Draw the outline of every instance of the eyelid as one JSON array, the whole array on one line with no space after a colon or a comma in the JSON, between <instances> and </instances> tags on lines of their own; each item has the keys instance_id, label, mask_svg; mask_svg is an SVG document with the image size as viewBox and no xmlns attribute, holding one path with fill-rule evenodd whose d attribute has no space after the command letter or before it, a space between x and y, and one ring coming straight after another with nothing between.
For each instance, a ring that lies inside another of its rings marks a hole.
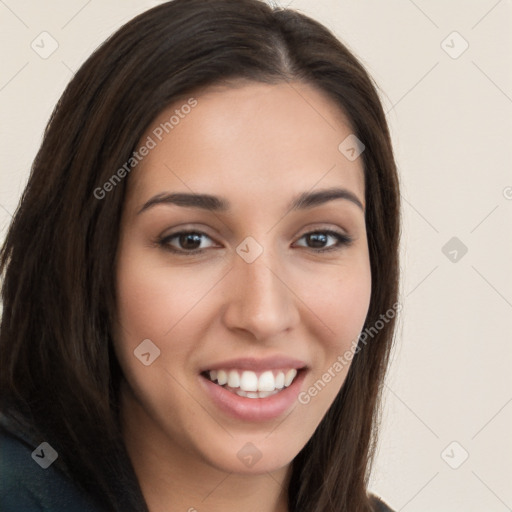
<instances>
[{"instance_id":1,"label":"eyelid","mask_svg":"<svg viewBox=\"0 0 512 512\"><path fill-rule=\"evenodd\" d=\"M157 241L158 244L163 246L172 252L179 254L188 255L192 255L201 253L207 248L193 250L175 249L171 247L168 241L180 235L195 234L200 236L211 240L216 243L214 239L207 233L198 229L183 228L178 231L167 234L158 238Z\"/></svg>"},{"instance_id":2,"label":"eyelid","mask_svg":"<svg viewBox=\"0 0 512 512\"><path fill-rule=\"evenodd\" d=\"M307 235L319 233L324 234L329 237L334 237L337 241L337 243L331 246L324 248L310 248L306 246L301 246L305 248L303 249L309 250L314 253L335 252L340 250L345 247L349 247L353 243L355 239L349 235L340 231L331 229L319 229L315 229L309 230L303 233L298 239L299 241Z\"/></svg>"},{"instance_id":3,"label":"eyelid","mask_svg":"<svg viewBox=\"0 0 512 512\"><path fill-rule=\"evenodd\" d=\"M299 241L308 235L319 234L323 234L328 237L332 237L336 239L336 244L324 248L312 248L305 245L298 246L313 253L335 252L351 245L355 239L347 233L342 230L318 226L318 227L313 226L308 228L297 237L297 241ZM170 245L169 240L179 236L179 235L194 234L207 238L217 243L212 236L202 230L187 226L183 226L177 231L159 237L155 242L164 249L179 256L192 257L203 253L207 250L216 247L210 247L199 249L188 250L175 248Z\"/></svg>"}]
</instances>

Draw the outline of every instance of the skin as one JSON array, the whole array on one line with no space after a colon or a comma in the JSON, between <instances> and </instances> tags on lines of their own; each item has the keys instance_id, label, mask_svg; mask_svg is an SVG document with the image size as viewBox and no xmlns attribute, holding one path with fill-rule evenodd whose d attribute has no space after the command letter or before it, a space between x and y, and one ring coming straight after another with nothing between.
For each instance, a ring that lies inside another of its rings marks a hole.
<instances>
[{"instance_id":1,"label":"skin","mask_svg":"<svg viewBox=\"0 0 512 512\"><path fill-rule=\"evenodd\" d=\"M281 354L305 360L308 369L302 390L310 388L356 340L363 327L370 301L371 277L364 210L347 199L337 199L306 210L287 211L287 204L300 193L332 187L347 188L365 205L363 159L349 161L337 147L353 131L347 118L332 100L310 85L297 83L273 85L245 82L210 88L195 96L198 104L156 145L130 175L121 224L117 267L118 325L115 337L116 352L127 381L123 381L121 413L126 444L150 511L287 512L287 488L293 459L310 438L344 383L350 362L307 404L297 402L282 416L272 421L248 422L229 417L210 400L199 383L199 371L210 363L248 355L259 358ZM206 193L223 197L232 203L230 212L215 212L163 203L137 213L150 198L164 192ZM351 236L354 242L324 253L315 252L315 248L335 247L336 239L329 236L317 244L304 234L330 229ZM265 249L250 265L236 253L237 246L250 235ZM133 352L144 339L149 339L162 351L150 366L144 366ZM172 253L156 241L183 229L206 234L195 245L176 237L166 242L184 255ZM261 451L262 458L250 468L241 463L236 453L249 441ZM186 100L176 103L158 117L141 140L142 144L155 127L169 118ZM202 254L190 255L196 247L205 249Z\"/></svg>"}]
</instances>

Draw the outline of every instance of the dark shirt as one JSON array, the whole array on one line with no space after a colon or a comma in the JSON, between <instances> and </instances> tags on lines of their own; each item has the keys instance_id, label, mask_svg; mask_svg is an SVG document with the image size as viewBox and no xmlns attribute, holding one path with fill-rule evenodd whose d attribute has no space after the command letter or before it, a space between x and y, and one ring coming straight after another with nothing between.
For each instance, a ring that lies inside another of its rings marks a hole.
<instances>
[{"instance_id":1,"label":"dark shirt","mask_svg":"<svg viewBox=\"0 0 512 512\"><path fill-rule=\"evenodd\" d=\"M98 508L93 505L85 494L81 492L68 476L54 462L55 453L51 446L41 445L44 441L22 429L11 419L0 413L0 512L98 512Z\"/></svg>"},{"instance_id":2,"label":"dark shirt","mask_svg":"<svg viewBox=\"0 0 512 512\"><path fill-rule=\"evenodd\" d=\"M69 475L55 464L51 461L55 455L51 446L43 445L44 441L26 430L5 415L0 414L0 512L101 512L73 482ZM395 512L375 495L371 495L374 512Z\"/></svg>"}]
</instances>

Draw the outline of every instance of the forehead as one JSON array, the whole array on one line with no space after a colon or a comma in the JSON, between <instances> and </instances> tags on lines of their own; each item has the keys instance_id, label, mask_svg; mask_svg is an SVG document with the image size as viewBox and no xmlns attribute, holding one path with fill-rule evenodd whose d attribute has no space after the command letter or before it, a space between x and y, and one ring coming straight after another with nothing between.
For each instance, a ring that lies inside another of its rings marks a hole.
<instances>
[{"instance_id":1,"label":"forehead","mask_svg":"<svg viewBox=\"0 0 512 512\"><path fill-rule=\"evenodd\" d=\"M225 196L231 193L243 199L244 195L267 197L270 193L277 202L282 194L284 199L315 186L324 187L342 185L358 195L364 202L364 176L362 158L350 161L339 149L340 143L353 133L350 121L341 108L322 92L310 85L301 83L266 84L251 82L241 82L234 84L210 87L192 96L183 97L158 115L141 139L140 146L151 139L152 148L130 176L129 197L139 203L151 195L166 191L203 192L218 193Z\"/></svg>"}]
</instances>

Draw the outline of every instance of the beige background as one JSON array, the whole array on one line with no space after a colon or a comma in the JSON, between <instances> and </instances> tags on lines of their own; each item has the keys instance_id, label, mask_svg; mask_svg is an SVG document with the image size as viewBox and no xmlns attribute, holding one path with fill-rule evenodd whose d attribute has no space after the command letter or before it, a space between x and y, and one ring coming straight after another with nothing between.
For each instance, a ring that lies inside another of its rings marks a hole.
<instances>
[{"instance_id":1,"label":"beige background","mask_svg":"<svg viewBox=\"0 0 512 512\"><path fill-rule=\"evenodd\" d=\"M512 34L512 4L510 0L392 0L385 2L366 0L281 0L281 5L299 9L327 25L356 53L379 84L393 135L402 184L403 212L402 311L390 375L386 387L386 406L380 448L370 488L396 509L407 512L500 512L512 509L512 288ZM136 0L47 0L0 0L1 73L0 78L1 131L0 136L0 236L1 240L25 184L48 117L72 74L98 45L117 28L138 13L160 2ZM58 44L56 51L45 60L30 47L46 36L45 49L51 49L52 37ZM461 243L468 249L462 256Z\"/></svg>"}]
</instances>

